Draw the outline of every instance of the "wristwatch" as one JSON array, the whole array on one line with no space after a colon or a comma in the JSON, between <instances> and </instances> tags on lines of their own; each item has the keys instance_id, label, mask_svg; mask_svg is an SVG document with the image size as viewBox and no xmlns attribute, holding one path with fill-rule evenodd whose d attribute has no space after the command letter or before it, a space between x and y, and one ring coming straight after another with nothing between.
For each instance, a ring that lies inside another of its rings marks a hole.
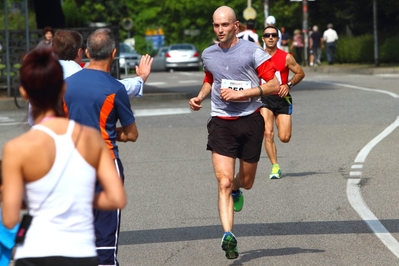
<instances>
[{"instance_id":1,"label":"wristwatch","mask_svg":"<svg viewBox=\"0 0 399 266\"><path fill-rule=\"evenodd\" d=\"M291 81L287 83L287 84L290 89L294 86Z\"/></svg>"}]
</instances>

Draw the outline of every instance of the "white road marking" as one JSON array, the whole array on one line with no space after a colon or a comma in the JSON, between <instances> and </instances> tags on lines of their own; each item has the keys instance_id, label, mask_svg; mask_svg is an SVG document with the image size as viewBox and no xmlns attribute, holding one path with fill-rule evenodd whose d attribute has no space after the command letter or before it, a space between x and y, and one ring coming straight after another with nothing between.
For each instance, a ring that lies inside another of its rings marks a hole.
<instances>
[{"instance_id":1,"label":"white road marking","mask_svg":"<svg viewBox=\"0 0 399 266\"><path fill-rule=\"evenodd\" d=\"M164 108L162 109L144 109L134 110L134 114L136 117L155 116L167 115L186 114L191 113L190 109L188 108Z\"/></svg>"},{"instance_id":2,"label":"white road marking","mask_svg":"<svg viewBox=\"0 0 399 266\"><path fill-rule=\"evenodd\" d=\"M165 82L147 82L144 84L151 86L158 86L168 84Z\"/></svg>"},{"instance_id":3,"label":"white road marking","mask_svg":"<svg viewBox=\"0 0 399 266\"><path fill-rule=\"evenodd\" d=\"M399 98L399 95L395 93L388 91L377 89L366 88L352 85L338 83L330 82L318 82L321 83L333 85L336 85L349 88L362 90L366 91L375 92L386 94L394 98Z\"/></svg>"},{"instance_id":4,"label":"white road marking","mask_svg":"<svg viewBox=\"0 0 399 266\"><path fill-rule=\"evenodd\" d=\"M29 124L26 122L3 122L5 123L1 122L0 121L0 126L9 126L20 125Z\"/></svg>"},{"instance_id":5,"label":"white road marking","mask_svg":"<svg viewBox=\"0 0 399 266\"><path fill-rule=\"evenodd\" d=\"M196 83L199 81L197 80L184 80L177 82L183 84L188 83Z\"/></svg>"},{"instance_id":6,"label":"white road marking","mask_svg":"<svg viewBox=\"0 0 399 266\"><path fill-rule=\"evenodd\" d=\"M369 227L385 246L399 259L399 243L377 218L368 207L363 198L361 192L361 179L362 171L351 171L348 175L358 177L360 178L349 178L347 184L347 197L352 207ZM382 140L395 130L399 125L399 115L394 122L365 146L362 149L358 154L351 169L357 168L364 163L366 158L372 149ZM345 84L330 82L318 82L323 84L337 85L342 87L386 94L394 98L398 99L399 95L395 93L383 90L366 88L362 87Z\"/></svg>"},{"instance_id":7,"label":"white road marking","mask_svg":"<svg viewBox=\"0 0 399 266\"><path fill-rule=\"evenodd\" d=\"M8 117L0 117L0 122L9 121L15 121L15 120Z\"/></svg>"},{"instance_id":8,"label":"white road marking","mask_svg":"<svg viewBox=\"0 0 399 266\"><path fill-rule=\"evenodd\" d=\"M382 224L374 214L373 214L364 201L361 194L360 185L361 179L349 179L347 183L347 193L349 201L351 205L379 239L398 259L399 257L399 243L391 234ZM396 120L388 127L381 133L366 145L359 153L355 160L355 163L363 163L371 150L375 146L382 140L396 129L399 125L399 115Z\"/></svg>"}]
</instances>

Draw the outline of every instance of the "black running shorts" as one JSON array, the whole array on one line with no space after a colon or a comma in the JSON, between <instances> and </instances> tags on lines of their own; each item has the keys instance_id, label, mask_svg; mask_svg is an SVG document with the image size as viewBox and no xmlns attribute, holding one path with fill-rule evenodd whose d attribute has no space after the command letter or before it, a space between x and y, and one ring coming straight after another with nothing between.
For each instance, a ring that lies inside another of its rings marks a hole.
<instances>
[{"instance_id":1,"label":"black running shorts","mask_svg":"<svg viewBox=\"0 0 399 266\"><path fill-rule=\"evenodd\" d=\"M217 117L212 117L209 121L207 126L208 130L208 137L207 150L210 150L219 154L233 158L240 158L247 162L252 163L258 162L260 157L264 133L264 120L259 111L248 116L241 117L236 120L228 120Z\"/></svg>"},{"instance_id":2,"label":"black running shorts","mask_svg":"<svg viewBox=\"0 0 399 266\"><path fill-rule=\"evenodd\" d=\"M77 258L57 256L53 256L51 257L45 257L29 258L25 258L19 259L15 261L15 266L45 266L49 265L64 266L96 266L98 265L98 261L97 257L87 257Z\"/></svg>"},{"instance_id":3,"label":"black running shorts","mask_svg":"<svg viewBox=\"0 0 399 266\"><path fill-rule=\"evenodd\" d=\"M261 98L264 105L263 106L268 109L272 111L274 115L283 114L291 115L293 110L292 105L293 102L290 94L289 94L285 97L281 97L277 95L266 96Z\"/></svg>"}]
</instances>

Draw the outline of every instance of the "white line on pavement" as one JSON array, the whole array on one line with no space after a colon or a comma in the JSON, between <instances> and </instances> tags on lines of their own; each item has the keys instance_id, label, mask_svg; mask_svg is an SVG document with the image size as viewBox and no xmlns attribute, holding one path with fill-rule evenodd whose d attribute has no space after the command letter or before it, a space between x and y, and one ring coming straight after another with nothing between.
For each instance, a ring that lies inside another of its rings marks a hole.
<instances>
[{"instance_id":1,"label":"white line on pavement","mask_svg":"<svg viewBox=\"0 0 399 266\"><path fill-rule=\"evenodd\" d=\"M338 83L330 82L318 82L321 83L335 85L336 85L349 88L362 90L366 91L375 92L386 94L394 98L399 98L399 95L395 93L389 91L377 89L366 88L352 85Z\"/></svg>"},{"instance_id":2,"label":"white line on pavement","mask_svg":"<svg viewBox=\"0 0 399 266\"><path fill-rule=\"evenodd\" d=\"M177 82L183 84L188 83L196 83L199 81L197 80L184 80Z\"/></svg>"},{"instance_id":3,"label":"white line on pavement","mask_svg":"<svg viewBox=\"0 0 399 266\"><path fill-rule=\"evenodd\" d=\"M165 82L147 82L144 84L151 86L156 86L168 84Z\"/></svg>"},{"instance_id":4,"label":"white line on pavement","mask_svg":"<svg viewBox=\"0 0 399 266\"><path fill-rule=\"evenodd\" d=\"M171 115L182 114L186 114L191 113L191 112L189 108L165 108L161 109L142 109L134 110L134 115L137 117L152 116Z\"/></svg>"},{"instance_id":5,"label":"white line on pavement","mask_svg":"<svg viewBox=\"0 0 399 266\"><path fill-rule=\"evenodd\" d=\"M347 193L349 201L351 205L370 228L374 233L381 241L395 256L399 258L399 243L382 224L374 214L373 214L364 201L362 197L359 183L361 182L361 178L357 179L349 179L347 185ZM355 164L363 163L370 152L374 146L375 146L382 140L396 129L399 125L399 115L396 120L388 127L364 147L362 149L359 153L355 160ZM361 176L361 172L359 172L359 176Z\"/></svg>"},{"instance_id":6,"label":"white line on pavement","mask_svg":"<svg viewBox=\"0 0 399 266\"><path fill-rule=\"evenodd\" d=\"M352 207L369 227L385 246L399 259L399 243L377 218L368 207L363 198L361 192L361 181L362 171L350 171L349 175L353 178L348 179L347 186L347 193L348 199ZM362 165L371 150L382 140L396 129L399 125L399 115L394 122L365 146L362 149L358 154L351 169L362 168ZM399 95L395 93L378 89L374 89L345 84L330 82L318 82L321 83L361 90L386 94L394 98L398 99Z\"/></svg>"}]
</instances>

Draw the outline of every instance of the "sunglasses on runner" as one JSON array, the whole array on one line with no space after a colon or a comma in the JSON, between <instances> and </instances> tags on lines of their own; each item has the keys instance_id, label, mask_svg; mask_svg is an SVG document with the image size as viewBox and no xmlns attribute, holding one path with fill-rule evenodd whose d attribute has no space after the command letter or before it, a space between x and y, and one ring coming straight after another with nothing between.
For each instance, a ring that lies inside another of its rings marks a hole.
<instances>
[{"instance_id":1,"label":"sunglasses on runner","mask_svg":"<svg viewBox=\"0 0 399 266\"><path fill-rule=\"evenodd\" d=\"M274 37L272 38L278 37L278 33L265 33L264 32L263 37L268 38L271 36Z\"/></svg>"}]
</instances>

